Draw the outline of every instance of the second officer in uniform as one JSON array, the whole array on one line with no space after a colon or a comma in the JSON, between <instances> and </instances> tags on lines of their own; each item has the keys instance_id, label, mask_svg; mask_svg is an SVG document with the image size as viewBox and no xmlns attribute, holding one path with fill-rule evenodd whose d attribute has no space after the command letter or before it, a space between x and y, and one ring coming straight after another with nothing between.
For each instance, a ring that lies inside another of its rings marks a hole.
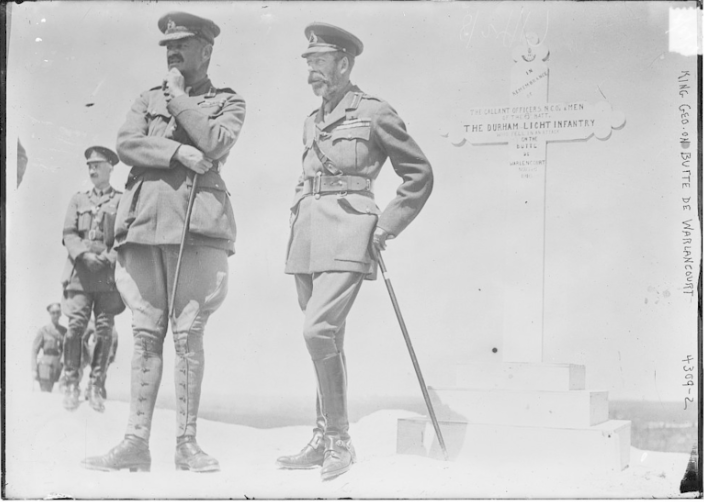
<instances>
[{"instance_id":1,"label":"second officer in uniform","mask_svg":"<svg viewBox=\"0 0 704 502\"><path fill-rule=\"evenodd\" d=\"M116 252L113 248L115 217L121 194L110 185L110 178L114 165L118 163L118 156L111 150L101 146L92 146L85 151L90 179L94 186L91 190L74 194L66 214L63 231L63 242L69 254L62 279L64 290L62 309L69 321L64 346L64 408L74 411L79 405L79 382L81 371L82 338L92 314L95 316L96 348L90 365L91 369L88 395L90 404L95 411L104 412L103 390L111 348L114 316L122 312L125 307L116 288L114 277Z\"/></svg>"}]
</instances>

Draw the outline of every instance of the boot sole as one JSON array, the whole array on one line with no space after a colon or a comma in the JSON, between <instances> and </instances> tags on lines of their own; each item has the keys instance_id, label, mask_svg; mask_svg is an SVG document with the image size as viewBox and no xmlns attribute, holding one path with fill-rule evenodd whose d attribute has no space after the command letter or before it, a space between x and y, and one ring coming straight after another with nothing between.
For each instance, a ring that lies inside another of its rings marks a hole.
<instances>
[{"instance_id":1,"label":"boot sole","mask_svg":"<svg viewBox=\"0 0 704 502\"><path fill-rule=\"evenodd\" d=\"M347 472L351 469L352 465L352 463L349 464L349 465L341 469L324 473L321 473L321 477L322 481L328 481L334 479Z\"/></svg>"},{"instance_id":2,"label":"boot sole","mask_svg":"<svg viewBox=\"0 0 704 502\"><path fill-rule=\"evenodd\" d=\"M131 472L150 472L150 465L135 465L115 467L99 466L82 463L81 466L89 470L95 470L103 472L116 472L122 470L128 470Z\"/></svg>"},{"instance_id":3,"label":"boot sole","mask_svg":"<svg viewBox=\"0 0 704 502\"><path fill-rule=\"evenodd\" d=\"M176 464L175 467L177 471L188 471L196 473L207 473L218 472L220 471L220 467L216 465L210 466L205 467L200 469L192 469L186 464Z\"/></svg>"},{"instance_id":4,"label":"boot sole","mask_svg":"<svg viewBox=\"0 0 704 502\"><path fill-rule=\"evenodd\" d=\"M317 468L322 466L322 463L311 464L297 465L287 464L277 461L276 465L278 468L290 470L308 470Z\"/></svg>"}]
</instances>

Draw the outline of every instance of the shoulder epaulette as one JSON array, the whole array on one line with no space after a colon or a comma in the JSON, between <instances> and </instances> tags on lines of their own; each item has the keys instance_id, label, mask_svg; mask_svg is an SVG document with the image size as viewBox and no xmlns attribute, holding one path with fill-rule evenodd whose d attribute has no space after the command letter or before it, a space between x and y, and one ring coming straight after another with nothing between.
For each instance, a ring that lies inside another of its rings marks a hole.
<instances>
[{"instance_id":1,"label":"shoulder epaulette","mask_svg":"<svg viewBox=\"0 0 704 502\"><path fill-rule=\"evenodd\" d=\"M226 87L222 87L224 88L215 88L216 92L224 92L234 94L238 94L233 89Z\"/></svg>"},{"instance_id":2,"label":"shoulder epaulette","mask_svg":"<svg viewBox=\"0 0 704 502\"><path fill-rule=\"evenodd\" d=\"M362 99L366 99L376 101L383 102L383 100L382 99L375 96L370 95L365 93L362 94Z\"/></svg>"},{"instance_id":3,"label":"shoulder epaulette","mask_svg":"<svg viewBox=\"0 0 704 502\"><path fill-rule=\"evenodd\" d=\"M149 91L160 90L162 87L162 85L159 85L154 87L150 89L149 90Z\"/></svg>"},{"instance_id":4,"label":"shoulder epaulette","mask_svg":"<svg viewBox=\"0 0 704 502\"><path fill-rule=\"evenodd\" d=\"M361 92L354 92L352 100L349 105L346 109L349 110L354 110L358 108L360 104L364 94Z\"/></svg>"},{"instance_id":5,"label":"shoulder epaulette","mask_svg":"<svg viewBox=\"0 0 704 502\"><path fill-rule=\"evenodd\" d=\"M311 113L309 113L308 117L315 115L317 112L318 114L319 108L314 109Z\"/></svg>"}]
</instances>

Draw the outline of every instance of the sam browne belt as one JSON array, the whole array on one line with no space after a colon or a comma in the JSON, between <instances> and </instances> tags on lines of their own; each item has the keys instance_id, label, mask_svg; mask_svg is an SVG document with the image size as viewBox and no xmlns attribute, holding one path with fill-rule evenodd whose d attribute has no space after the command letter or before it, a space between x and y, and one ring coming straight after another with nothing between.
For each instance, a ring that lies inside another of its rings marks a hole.
<instances>
[{"instance_id":1,"label":"sam browne belt","mask_svg":"<svg viewBox=\"0 0 704 502\"><path fill-rule=\"evenodd\" d=\"M303 192L304 196L312 194L318 199L321 194L330 193L337 193L343 195L349 192L362 193L366 195L373 196L372 188L373 184L371 179L359 176L345 175L332 176L323 174L319 172L314 178L309 178L304 181Z\"/></svg>"}]
</instances>

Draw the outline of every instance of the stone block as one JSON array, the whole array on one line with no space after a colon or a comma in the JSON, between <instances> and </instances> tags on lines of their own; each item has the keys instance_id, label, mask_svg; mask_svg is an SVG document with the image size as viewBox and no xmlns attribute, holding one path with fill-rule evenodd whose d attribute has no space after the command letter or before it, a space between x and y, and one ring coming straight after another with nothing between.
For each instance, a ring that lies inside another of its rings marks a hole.
<instances>
[{"instance_id":1,"label":"stone block","mask_svg":"<svg viewBox=\"0 0 704 502\"><path fill-rule=\"evenodd\" d=\"M429 392L438 420L457 421L478 424L513 425L518 426L569 428L584 428L600 424L608 420L608 392L583 390L577 391L530 391L508 390L484 390L453 388L431 388Z\"/></svg>"},{"instance_id":2,"label":"stone block","mask_svg":"<svg viewBox=\"0 0 704 502\"><path fill-rule=\"evenodd\" d=\"M490 424L470 424L462 422L441 420L439 424L448 452L449 460L466 463L508 466L512 464L528 465L559 469L569 469L578 468L594 470L621 471L627 467L630 459L630 421L611 420L595 426L583 428L528 427ZM444 459L432 425L427 417L399 419L397 431L397 453L419 455L439 459Z\"/></svg>"},{"instance_id":3,"label":"stone block","mask_svg":"<svg viewBox=\"0 0 704 502\"><path fill-rule=\"evenodd\" d=\"M476 363L458 365L456 369L456 387L489 390L531 390L554 391L585 390L586 371L584 366L572 364L520 363L502 363L478 362Z\"/></svg>"}]
</instances>

